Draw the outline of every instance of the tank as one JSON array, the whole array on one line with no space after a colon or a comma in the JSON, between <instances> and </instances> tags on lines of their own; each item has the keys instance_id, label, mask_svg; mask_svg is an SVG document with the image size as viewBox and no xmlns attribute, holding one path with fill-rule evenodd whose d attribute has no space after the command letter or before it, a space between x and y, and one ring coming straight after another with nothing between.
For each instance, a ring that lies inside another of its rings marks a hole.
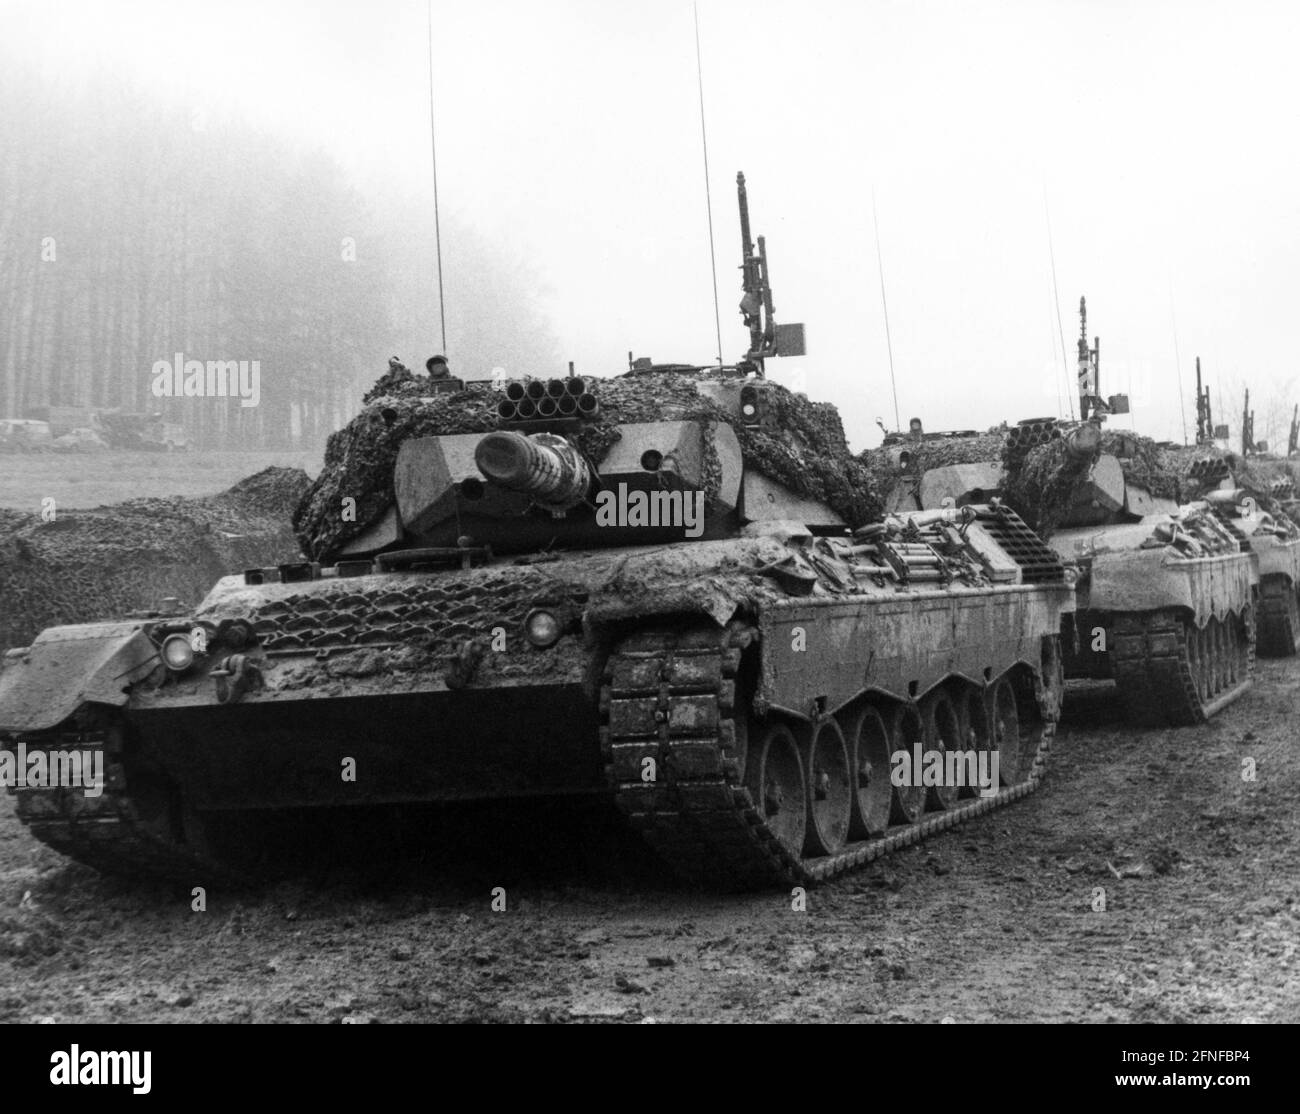
<instances>
[{"instance_id":1,"label":"tank","mask_svg":"<svg viewBox=\"0 0 1300 1114\"><path fill-rule=\"evenodd\" d=\"M1258 624L1258 652L1270 657L1294 656L1300 649L1300 536L1293 480L1285 461L1266 457L1242 457L1224 452L1220 466L1210 465L1208 458L1201 467L1216 467L1221 477L1203 492L1203 497L1232 529L1242 534L1258 561L1259 575Z\"/></svg>"},{"instance_id":2,"label":"tank","mask_svg":"<svg viewBox=\"0 0 1300 1114\"><path fill-rule=\"evenodd\" d=\"M1076 611L1063 622L1062 639L1066 678L1113 680L1133 723L1178 725L1201 723L1243 694L1251 684L1255 652L1294 654L1297 630L1296 588L1300 574L1300 531L1267 494L1268 485L1251 473L1247 489L1243 461L1206 443L1195 447L1161 446L1137 434L1104 429L1105 417L1128 408L1122 396L1103 401L1097 393L1098 347L1086 341L1086 319L1080 343L1080 420L1028 419L980 435L957 433L913 440L907 458L900 458L897 444L876 450L863 461L889 489L886 504L900 508L962 506L976 499L1001 501L1015 510L1076 574Z\"/></svg>"},{"instance_id":3,"label":"tank","mask_svg":"<svg viewBox=\"0 0 1300 1114\"><path fill-rule=\"evenodd\" d=\"M398 373L328 445L324 469L294 515L304 560L224 577L189 614L55 628L7 656L0 678L0 724L10 756L55 767L61 754L101 755L108 779L102 794L17 787L17 813L40 840L100 869L173 877L191 884L244 869L222 855L217 829L293 810L584 795L607 799L682 878L711 889L813 884L1026 795L1042 777L1063 691L1059 631L1075 600L1065 564L1006 506L977 505L901 514L883 513L866 469L849 453L837 412L765 379L765 360L802 352L803 328L774 324L764 240L751 244L743 176L739 177L748 352L732 366L706 368L639 360L617 378L539 377L425 390L419 376Z\"/></svg>"}]
</instances>

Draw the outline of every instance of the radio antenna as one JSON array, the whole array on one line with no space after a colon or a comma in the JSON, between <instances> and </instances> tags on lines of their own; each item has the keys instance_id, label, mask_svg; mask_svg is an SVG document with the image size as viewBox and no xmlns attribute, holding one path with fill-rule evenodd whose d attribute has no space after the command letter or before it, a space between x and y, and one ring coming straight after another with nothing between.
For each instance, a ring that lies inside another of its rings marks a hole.
<instances>
[{"instance_id":1,"label":"radio antenna","mask_svg":"<svg viewBox=\"0 0 1300 1114\"><path fill-rule=\"evenodd\" d=\"M1044 185L1044 205L1047 228L1054 300L1063 365L1063 374L1068 386L1070 377L1069 372L1067 351L1064 342L1063 325L1061 317L1059 294L1054 255L1054 247L1047 190ZM1071 421L1074 417L1073 390L1067 390L1066 395Z\"/></svg>"},{"instance_id":2,"label":"radio antenna","mask_svg":"<svg viewBox=\"0 0 1300 1114\"><path fill-rule=\"evenodd\" d=\"M1185 402L1183 396L1181 382L1181 364L1178 343L1178 334L1172 282L1170 282L1170 303L1176 373L1176 378L1184 445L1188 442ZM1197 382L1198 428L1197 444L1201 444L1199 412L1201 406L1199 357L1197 357L1197 366L1198 378Z\"/></svg>"},{"instance_id":3,"label":"radio antenna","mask_svg":"<svg viewBox=\"0 0 1300 1114\"><path fill-rule=\"evenodd\" d=\"M433 39L432 0L427 0L428 35L427 33L432 165L438 295L441 332L441 353L447 355L444 291L441 248L436 146L436 132L433 65Z\"/></svg>"},{"instance_id":4,"label":"radio antenna","mask_svg":"<svg viewBox=\"0 0 1300 1114\"><path fill-rule=\"evenodd\" d=\"M878 268L888 353L891 383L895 413L896 429L901 429L901 421L898 404L892 344L887 307L883 269L883 263L877 219L875 189L873 185L872 192L872 205L873 225L878 264Z\"/></svg>"},{"instance_id":5,"label":"radio antenna","mask_svg":"<svg viewBox=\"0 0 1300 1114\"><path fill-rule=\"evenodd\" d=\"M715 310L715 325L718 349L718 364L721 368L723 364L722 345L713 220L711 206L710 180L702 73L702 62L699 31L698 4L694 3L693 7L696 55L697 59L697 80L699 96L706 204L708 220L711 272Z\"/></svg>"}]
</instances>

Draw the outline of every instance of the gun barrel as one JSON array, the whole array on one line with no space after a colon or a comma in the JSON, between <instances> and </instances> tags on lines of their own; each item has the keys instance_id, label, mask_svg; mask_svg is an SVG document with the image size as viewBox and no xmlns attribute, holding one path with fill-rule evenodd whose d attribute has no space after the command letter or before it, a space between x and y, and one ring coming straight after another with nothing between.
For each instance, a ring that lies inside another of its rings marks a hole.
<instances>
[{"instance_id":1,"label":"gun barrel","mask_svg":"<svg viewBox=\"0 0 1300 1114\"><path fill-rule=\"evenodd\" d=\"M1250 494L1245 489L1235 488L1233 489L1219 489L1205 493L1199 497L1204 501L1216 506L1235 506L1243 502Z\"/></svg>"},{"instance_id":2,"label":"gun barrel","mask_svg":"<svg viewBox=\"0 0 1300 1114\"><path fill-rule=\"evenodd\" d=\"M1101 432L1098 426L1088 423L1068 432L1064 438L1064 446L1067 453L1071 458L1077 461L1082 461L1093 455L1100 446L1101 440Z\"/></svg>"},{"instance_id":3,"label":"gun barrel","mask_svg":"<svg viewBox=\"0 0 1300 1114\"><path fill-rule=\"evenodd\" d=\"M524 435L510 430L485 434L475 448L475 463L481 473L490 481L506 489L533 496L538 502L553 510L566 510L583 501L592 481L584 458L563 438L552 434Z\"/></svg>"},{"instance_id":4,"label":"gun barrel","mask_svg":"<svg viewBox=\"0 0 1300 1114\"><path fill-rule=\"evenodd\" d=\"M742 241L742 257L746 266L746 290L750 289L748 283L749 277L748 266L753 250L750 228L747 193L743 171L737 173L737 185Z\"/></svg>"}]
</instances>

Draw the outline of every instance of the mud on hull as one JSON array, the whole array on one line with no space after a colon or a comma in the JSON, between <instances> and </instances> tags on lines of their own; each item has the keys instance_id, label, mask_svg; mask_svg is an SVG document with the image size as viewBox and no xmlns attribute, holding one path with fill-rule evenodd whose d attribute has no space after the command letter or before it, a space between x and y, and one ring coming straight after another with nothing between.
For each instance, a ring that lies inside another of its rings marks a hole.
<instances>
[{"instance_id":1,"label":"mud on hull","mask_svg":"<svg viewBox=\"0 0 1300 1114\"><path fill-rule=\"evenodd\" d=\"M29 749L76 745L104 749L110 774L107 792L90 804L71 791L28 789L18 792L18 813L40 840L101 870L174 879L241 878L239 865L224 858L209 821L236 812L586 793L612 796L635 830L684 878L716 890L814 882L834 876L1032 792L1043 773L1062 693L1061 660L1053 629L1069 589L1056 587L934 592L912 602L912 616L930 615L934 641L874 641L871 605L798 603L761 624L736 621L724 629L696 617L624 626L604 649L598 700L580 683L358 697L119 709L87 704L60 729L18 736ZM998 758L994 783L985 787L891 785L891 757L915 747L942 755L959 750ZM820 676L789 664L792 631L822 612L819 631L839 631L836 666ZM1019 637L999 643L980 637L990 614L1015 624ZM888 635L896 602L876 601L875 635Z\"/></svg>"},{"instance_id":2,"label":"mud on hull","mask_svg":"<svg viewBox=\"0 0 1300 1114\"><path fill-rule=\"evenodd\" d=\"M1130 722L1150 726L1188 726L1203 722L1249 691L1252 683L1257 637L1255 609L1249 604L1220 618L1210 614L1200 627L1186 609L1135 612L1079 611L1063 624L1062 639L1066 679L1113 680Z\"/></svg>"}]
</instances>

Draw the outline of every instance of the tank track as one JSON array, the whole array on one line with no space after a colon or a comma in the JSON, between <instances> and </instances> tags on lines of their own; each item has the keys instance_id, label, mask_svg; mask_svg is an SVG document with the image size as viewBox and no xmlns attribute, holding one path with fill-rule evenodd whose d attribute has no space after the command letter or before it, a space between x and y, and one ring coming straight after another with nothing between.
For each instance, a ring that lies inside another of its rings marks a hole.
<instances>
[{"instance_id":1,"label":"tank track","mask_svg":"<svg viewBox=\"0 0 1300 1114\"><path fill-rule=\"evenodd\" d=\"M1112 667L1118 690L1132 720L1147 725L1189 726L1202 723L1245 693L1251 686L1256 654L1256 634L1253 608L1247 607L1239 619L1234 613L1228 622L1213 618L1202 633L1174 612L1116 615L1113 638Z\"/></svg>"},{"instance_id":2,"label":"tank track","mask_svg":"<svg viewBox=\"0 0 1300 1114\"><path fill-rule=\"evenodd\" d=\"M26 788L13 790L17 815L35 838L62 854L106 874L149 878L192 885L237 881L231 869L183 842L171 829L170 815L163 820L147 820L127 791L127 778L121 755L110 729L53 732L21 736L30 749L101 749L104 754L104 788L100 797L86 797L80 788Z\"/></svg>"},{"instance_id":3,"label":"tank track","mask_svg":"<svg viewBox=\"0 0 1300 1114\"><path fill-rule=\"evenodd\" d=\"M1297 598L1296 589L1280 576L1271 575L1261 580L1260 610L1258 640L1258 652L1264 656L1277 657L1293 656L1300 648L1300 602Z\"/></svg>"},{"instance_id":4,"label":"tank track","mask_svg":"<svg viewBox=\"0 0 1300 1114\"><path fill-rule=\"evenodd\" d=\"M737 748L736 693L743 646L753 638L753 629L657 629L630 635L611 652L601 688L601 746L617 804L635 830L685 880L713 889L746 889L813 884L840 876L925 838L1033 793L1042 779L1055 727L1055 713L1045 718L1028 777L990 797L960 801L948 809L926 814L912 824L894 825L880 838L850 843L834 854L813 858L795 856L770 830L749 790L741 783ZM641 779L646 757L655 759L656 781L648 784Z\"/></svg>"}]
</instances>

